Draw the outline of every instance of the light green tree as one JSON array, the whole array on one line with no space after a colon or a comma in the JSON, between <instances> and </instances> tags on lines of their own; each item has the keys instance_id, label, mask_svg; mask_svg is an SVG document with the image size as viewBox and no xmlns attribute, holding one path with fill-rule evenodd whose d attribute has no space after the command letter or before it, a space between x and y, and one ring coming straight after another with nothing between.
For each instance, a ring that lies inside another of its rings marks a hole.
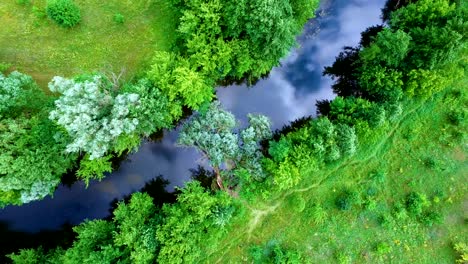
<instances>
[{"instance_id":1,"label":"light green tree","mask_svg":"<svg viewBox=\"0 0 468 264\"><path fill-rule=\"evenodd\" d=\"M235 175L236 169L241 168L248 173L254 179L258 179L264 177L260 161L263 156L260 151L259 145L259 141L267 139L271 136L270 123L267 117L260 115L249 115L249 126L244 129L239 129L234 115L220 108L219 102L213 102L205 113L198 113L184 126L179 136L178 144L185 146L191 146L195 147L208 159L216 174L216 180L220 189L227 191L238 183L239 179ZM229 187L224 184L225 180L230 180Z\"/></svg>"}]
</instances>

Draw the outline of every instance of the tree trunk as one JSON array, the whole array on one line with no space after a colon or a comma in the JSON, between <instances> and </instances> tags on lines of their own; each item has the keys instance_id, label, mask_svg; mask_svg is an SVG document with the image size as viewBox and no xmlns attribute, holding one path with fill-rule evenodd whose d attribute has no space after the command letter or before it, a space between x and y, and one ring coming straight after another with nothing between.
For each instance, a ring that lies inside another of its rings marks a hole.
<instances>
[{"instance_id":1,"label":"tree trunk","mask_svg":"<svg viewBox=\"0 0 468 264\"><path fill-rule=\"evenodd\" d=\"M218 186L221 190L226 191L225 187L223 185L223 181L221 177L220 171L218 167L214 167L214 169L216 176L216 181Z\"/></svg>"}]
</instances>

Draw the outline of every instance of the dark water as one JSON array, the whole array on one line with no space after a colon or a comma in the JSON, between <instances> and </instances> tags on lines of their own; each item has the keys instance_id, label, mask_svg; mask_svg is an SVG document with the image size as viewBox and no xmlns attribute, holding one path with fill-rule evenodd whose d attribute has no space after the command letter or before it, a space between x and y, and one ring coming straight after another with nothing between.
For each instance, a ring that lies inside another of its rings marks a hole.
<instances>
[{"instance_id":1,"label":"dark water","mask_svg":"<svg viewBox=\"0 0 468 264\"><path fill-rule=\"evenodd\" d=\"M217 94L223 106L245 122L246 113L260 113L270 117L274 128L280 128L285 124L303 116L314 114L316 100L333 98L334 96L330 88L331 80L322 76L323 67L331 64L343 46L357 45L360 38L360 32L372 25L380 23L380 10L386 0L335 0L323 4L323 8L318 17L308 24L299 38L302 47L293 50L289 56L283 60L280 67L274 68L267 79L259 81L255 86L235 85L218 89ZM143 187L145 183L161 174L170 181L169 189L182 185L190 176L189 169L202 165L206 165L194 149L180 148L175 145L177 131L166 132L162 142L156 143L144 142L138 152L129 156L121 165L119 169L100 182L92 182L87 190L82 182L74 183L71 188L61 185L56 191L53 197L48 197L41 201L33 202L20 207L10 206L0 211L0 240L6 239L1 233L6 231L11 232L17 231L34 233L45 230L55 230L66 224L76 225L87 219L103 218L109 215L111 200L119 199Z\"/></svg>"}]
</instances>

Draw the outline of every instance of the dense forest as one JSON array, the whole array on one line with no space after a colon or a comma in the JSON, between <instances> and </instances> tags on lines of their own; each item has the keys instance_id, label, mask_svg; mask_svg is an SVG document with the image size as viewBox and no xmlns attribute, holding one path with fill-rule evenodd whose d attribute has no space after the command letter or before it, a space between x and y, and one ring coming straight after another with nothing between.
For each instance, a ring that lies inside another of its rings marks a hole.
<instances>
[{"instance_id":1,"label":"dense forest","mask_svg":"<svg viewBox=\"0 0 468 264\"><path fill-rule=\"evenodd\" d=\"M273 132L269 117L250 113L245 127L216 100L215 85L236 82L253 83L268 74L296 44L296 37L318 7L318 1L302 0L247 1L191 0L172 0L167 2L152 1L147 5L161 5L170 15L165 22L170 36L149 52L151 58L132 72L90 70L72 77L53 76L46 86L36 81L11 60L0 64L0 207L25 204L52 194L67 173L88 184L112 171L122 157L137 150L143 139L182 123L178 141L179 146L196 148L209 163L211 170L203 170L165 203L156 202L165 192L137 192L117 204L110 218L86 221L72 229L76 235L59 245L16 250L7 256L14 263L215 263L219 262L276 263L444 263L468 261L468 236L466 230L467 108L468 2L446 0L388 1L383 9L383 23L362 31L359 46L345 48L322 73L334 80L332 88L336 98L317 102L317 117L305 117ZM37 4L32 1L18 1L10 5L35 12L34 23L45 23L64 32L76 30L86 22L79 0L47 0ZM125 16L117 12L111 17L117 28L127 23Z\"/></svg>"}]
</instances>

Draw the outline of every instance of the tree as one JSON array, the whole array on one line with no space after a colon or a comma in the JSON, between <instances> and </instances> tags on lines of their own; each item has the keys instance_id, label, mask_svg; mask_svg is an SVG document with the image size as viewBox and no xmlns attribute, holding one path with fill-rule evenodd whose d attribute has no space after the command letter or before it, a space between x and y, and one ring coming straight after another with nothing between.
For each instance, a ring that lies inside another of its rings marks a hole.
<instances>
[{"instance_id":1,"label":"tree","mask_svg":"<svg viewBox=\"0 0 468 264\"><path fill-rule=\"evenodd\" d=\"M15 71L6 76L0 73L0 118L10 117L14 118L23 114L39 112L47 102L47 98L38 88L31 76Z\"/></svg>"},{"instance_id":2,"label":"tree","mask_svg":"<svg viewBox=\"0 0 468 264\"><path fill-rule=\"evenodd\" d=\"M236 168L241 168L247 171L252 178L256 179L260 179L264 176L260 162L262 156L258 142L271 137L270 122L265 116L257 115L249 115L249 126L242 130L236 129L237 123L235 117L230 113L221 109L219 103L216 102L211 104L208 110L204 113L200 113L194 116L183 128L179 136L178 143L184 146L195 146L209 160L216 174L216 180L219 188L226 191L231 187L236 186L239 179L235 176ZM231 180L230 187L225 186L224 180Z\"/></svg>"},{"instance_id":3,"label":"tree","mask_svg":"<svg viewBox=\"0 0 468 264\"><path fill-rule=\"evenodd\" d=\"M399 29L408 32L414 29L420 28L424 28L430 25L440 26L446 24L448 16L452 15L456 8L456 4L452 4L450 0L419 0L405 6L405 7L399 9L392 13L391 18L389 23L391 28L395 30Z\"/></svg>"},{"instance_id":4,"label":"tree","mask_svg":"<svg viewBox=\"0 0 468 264\"><path fill-rule=\"evenodd\" d=\"M408 4L416 2L418 0L387 0L383 9L382 10L382 19L384 22L388 22L390 20L392 12L393 12L399 9L408 5Z\"/></svg>"},{"instance_id":5,"label":"tree","mask_svg":"<svg viewBox=\"0 0 468 264\"><path fill-rule=\"evenodd\" d=\"M114 242L116 246L123 247L128 251L130 251L130 260L134 263L144 264L145 263L154 263L158 254L159 246L156 236L156 229L161 219L151 197L145 193L135 193L131 198L129 203L127 205L121 202L114 212L114 221L117 226L117 230L114 234Z\"/></svg>"},{"instance_id":6,"label":"tree","mask_svg":"<svg viewBox=\"0 0 468 264\"><path fill-rule=\"evenodd\" d=\"M359 78L360 86L367 94L366 98L371 101L375 102L384 103L393 103L398 102L402 99L403 93L403 74L399 71L390 68L386 68L379 65L369 66L363 69Z\"/></svg>"},{"instance_id":7,"label":"tree","mask_svg":"<svg viewBox=\"0 0 468 264\"><path fill-rule=\"evenodd\" d=\"M335 82L332 86L333 91L339 96L347 97L348 96L353 96L358 97L364 94L359 84L358 78L359 74L359 70L362 66L362 63L359 58L360 52L359 54L360 48L346 47L344 49L335 60L332 66L328 66L324 68L323 75L326 76L330 76Z\"/></svg>"},{"instance_id":8,"label":"tree","mask_svg":"<svg viewBox=\"0 0 468 264\"><path fill-rule=\"evenodd\" d=\"M219 241L219 235L223 234L220 227L222 222L216 221L220 217L219 213L224 211L223 209L231 206L231 199L223 192L213 195L208 192L196 181L192 181L187 183L177 198L177 203L171 205L165 204L162 209L163 219L157 230L157 238L161 248L157 260L161 263L192 263L199 262L203 255L200 245L205 244L213 246L214 241Z\"/></svg>"},{"instance_id":9,"label":"tree","mask_svg":"<svg viewBox=\"0 0 468 264\"><path fill-rule=\"evenodd\" d=\"M120 202L114 212L114 216L113 220L100 220L86 221L72 229L78 234L71 247L64 250L59 248L51 250L47 252L41 248L35 249L23 249L17 254L8 255L14 263L62 263L66 264L87 263L135 263L139 264L154 263L158 254L159 246L156 236L156 229L160 221L160 215L150 196L145 193L134 193L127 204Z\"/></svg>"},{"instance_id":10,"label":"tree","mask_svg":"<svg viewBox=\"0 0 468 264\"><path fill-rule=\"evenodd\" d=\"M68 28L72 27L78 24L81 20L81 13L79 7L71 0L48 0L46 8L47 14L54 21L61 26Z\"/></svg>"},{"instance_id":11,"label":"tree","mask_svg":"<svg viewBox=\"0 0 468 264\"><path fill-rule=\"evenodd\" d=\"M364 64L365 68L368 64L375 65L380 63L383 66L394 67L394 68L398 67L405 58L410 48L411 36L400 29L394 32L389 28L385 28L377 34L372 44L365 48L361 50L359 55Z\"/></svg>"},{"instance_id":12,"label":"tree","mask_svg":"<svg viewBox=\"0 0 468 264\"><path fill-rule=\"evenodd\" d=\"M43 198L54 190L59 183L61 175L71 168L76 159L76 155L64 155L65 148L70 140L67 134L47 118L50 105L50 101L37 86L31 77L14 71L8 76L0 75L0 207L9 204L20 204Z\"/></svg>"},{"instance_id":13,"label":"tree","mask_svg":"<svg viewBox=\"0 0 468 264\"><path fill-rule=\"evenodd\" d=\"M139 96L136 94L117 94L113 86L100 76L96 75L91 80L87 80L80 82L59 77L54 77L48 88L53 92L57 92L62 94L60 98L55 101L56 109L50 112L50 119L56 121L59 125L63 126L72 138L72 143L68 144L66 150L68 152L77 152L84 151L90 154L89 158L93 159L101 157L110 150L112 150L114 142L122 135L129 134L135 130L139 122L137 118L131 117L129 107L139 104Z\"/></svg>"},{"instance_id":14,"label":"tree","mask_svg":"<svg viewBox=\"0 0 468 264\"><path fill-rule=\"evenodd\" d=\"M178 111L178 106L171 103L167 95L159 88L155 86L147 79L140 79L139 81L133 84L127 84L122 88L122 92L129 94L137 94L139 98L138 104L130 106L130 113L138 119L138 125L135 131L139 134L146 136L148 136L154 133L159 129L170 127L174 119L173 113Z\"/></svg>"}]
</instances>

